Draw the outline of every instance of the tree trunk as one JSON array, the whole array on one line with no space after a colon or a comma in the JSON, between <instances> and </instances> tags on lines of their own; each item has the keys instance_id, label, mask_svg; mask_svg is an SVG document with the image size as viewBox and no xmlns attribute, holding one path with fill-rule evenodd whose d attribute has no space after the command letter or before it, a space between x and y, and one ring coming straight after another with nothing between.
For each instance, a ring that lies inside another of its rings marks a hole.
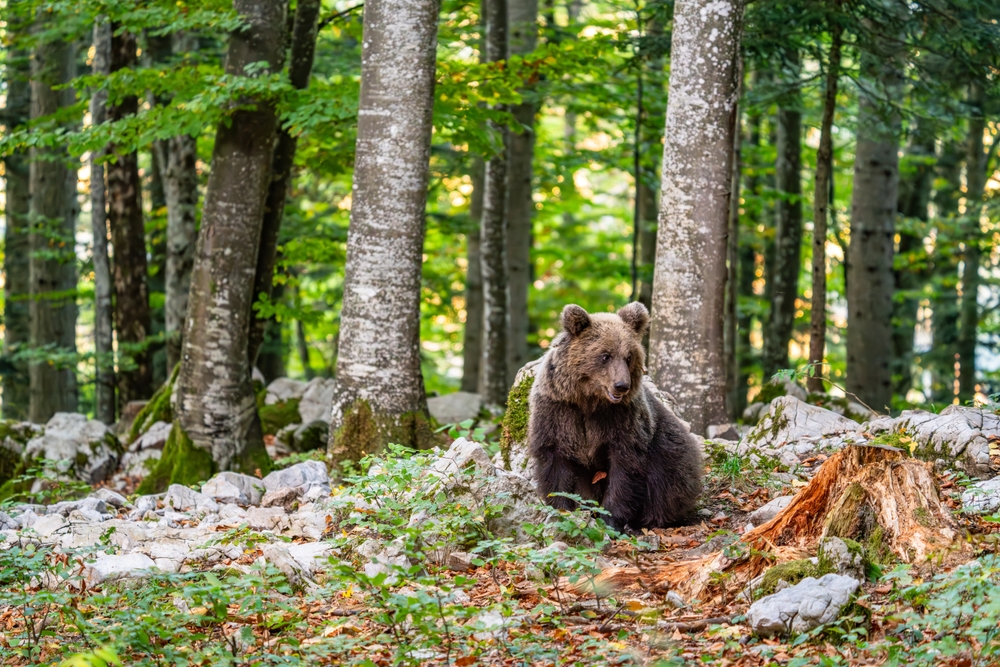
<instances>
[{"instance_id":1,"label":"tree trunk","mask_svg":"<svg viewBox=\"0 0 1000 667\"><path fill-rule=\"evenodd\" d=\"M299 358L305 376L309 381L315 377L315 372L311 366L310 361L307 337L304 323L300 320L296 320L296 328L297 350Z\"/></svg>"},{"instance_id":2,"label":"tree trunk","mask_svg":"<svg viewBox=\"0 0 1000 667\"><path fill-rule=\"evenodd\" d=\"M104 155L103 151L91 154L90 165L91 180L90 187L95 295L95 418L106 424L114 423L116 416L113 334L112 276L108 252L108 226L105 177L105 167L98 159ZM106 20L95 23L93 31L94 54L92 68L94 75L110 74L111 40L111 26ZM106 121L107 92L98 90L94 94L90 103L91 123L96 126Z\"/></svg>"},{"instance_id":3,"label":"tree trunk","mask_svg":"<svg viewBox=\"0 0 1000 667\"><path fill-rule=\"evenodd\" d=\"M77 270L74 251L75 225L79 210L76 194L77 171L69 167L65 149L33 148L30 172L31 207L30 300L31 344L33 348L50 347L50 359L30 364L30 420L36 423L45 423L57 411L77 411L77 386L73 361L66 362L55 357L61 354L75 354L76 296ZM35 119L52 114L73 103L75 93L70 89L54 90L54 86L67 84L75 74L75 47L67 42L56 41L37 45L32 63L31 102L31 118Z\"/></svg>"},{"instance_id":4,"label":"tree trunk","mask_svg":"<svg viewBox=\"0 0 1000 667\"><path fill-rule=\"evenodd\" d=\"M426 398L421 370L419 337L421 274L432 121L439 5L437 0L368 0L365 5L362 68L352 206L348 242L337 372L338 388L331 415L329 454L333 465L379 451L389 442L412 446L427 445L432 438L426 414Z\"/></svg>"},{"instance_id":5,"label":"tree trunk","mask_svg":"<svg viewBox=\"0 0 1000 667\"><path fill-rule=\"evenodd\" d=\"M263 375L267 383L287 375L285 363L287 348L284 338L284 326L275 316L266 319L262 344L261 344L256 365ZM277 284L272 287L272 299L277 303L284 297L285 284Z\"/></svg>"},{"instance_id":6,"label":"tree trunk","mask_svg":"<svg viewBox=\"0 0 1000 667\"><path fill-rule=\"evenodd\" d=\"M741 387L739 383L740 370L738 355L738 298L740 223L740 199L739 194L742 174L741 145L742 132L740 121L740 109L737 105L735 125L727 240L727 273L724 338L726 381L726 408L730 423L735 424L741 415L739 393L745 393L745 386Z\"/></svg>"},{"instance_id":7,"label":"tree trunk","mask_svg":"<svg viewBox=\"0 0 1000 667\"><path fill-rule=\"evenodd\" d=\"M254 107L236 112L231 123L220 123L217 130L210 175L203 209L202 228L197 241L180 369L177 381L177 409L173 433L154 476L159 485L166 482L190 483L216 470L265 471L271 466L263 443L247 352L253 300L252 285L272 159L277 120L274 106L267 101L247 99ZM229 76L243 76L248 65L265 61L268 66L256 74L262 76L281 70L284 52L285 3L280 0L235 0L234 7L248 27L230 36L225 70Z\"/></svg>"},{"instance_id":8,"label":"tree trunk","mask_svg":"<svg viewBox=\"0 0 1000 667\"><path fill-rule=\"evenodd\" d=\"M149 398L152 393L152 372L145 340L151 331L147 278L147 261L137 152L121 153L112 145L107 150L116 158L108 163L107 172L109 224L114 252L114 276L116 299L115 316L118 334L119 369L118 378L119 409L131 401ZM112 24L110 69L112 73L125 69L134 69L137 63L135 35L121 31L120 24ZM139 100L134 96L128 96L108 108L108 120L115 122L137 114Z\"/></svg>"},{"instance_id":9,"label":"tree trunk","mask_svg":"<svg viewBox=\"0 0 1000 667\"><path fill-rule=\"evenodd\" d=\"M811 303L809 361L812 366L807 383L808 391L819 393L824 391L822 363L825 356L826 332L826 246L830 200L830 184L833 177L833 157L832 128L836 107L836 99L840 74L842 38L842 25L834 20L831 27L831 45L825 80L824 99L815 177L813 209L814 217L812 271L812 296Z\"/></svg>"},{"instance_id":10,"label":"tree trunk","mask_svg":"<svg viewBox=\"0 0 1000 667\"><path fill-rule=\"evenodd\" d=\"M896 136L899 119L895 115L886 123L876 100L862 89L860 97L851 217L851 240L848 248L847 287L848 314L847 349L847 389L872 408L880 411L891 404L892 386L890 363L892 356L892 300L894 289L893 261L898 182L898 142ZM893 58L863 54L862 75L868 86L883 90L894 100L898 94L900 72Z\"/></svg>"},{"instance_id":11,"label":"tree trunk","mask_svg":"<svg viewBox=\"0 0 1000 667\"><path fill-rule=\"evenodd\" d=\"M639 257L638 267L639 285L638 300L651 310L652 304L652 281L656 252L657 221L658 217L657 194L654 185L657 181L660 152L654 148L659 145L661 139L660 132L665 122L663 105L657 102L664 91L664 60L658 57L652 59L646 72L647 88L654 93L645 104L644 136L648 137L643 153L647 156L637 187L639 228L638 233ZM656 19L652 17L647 24L647 35L659 38L663 33L663 28ZM648 348L648 332L644 346Z\"/></svg>"},{"instance_id":12,"label":"tree trunk","mask_svg":"<svg viewBox=\"0 0 1000 667\"><path fill-rule=\"evenodd\" d=\"M4 259L4 352L6 369L3 374L2 415L4 419L28 420L30 400L28 364L23 361L12 361L11 356L24 351L30 342L31 328L29 315L31 285L29 271L31 248L29 217L31 203L29 180L30 163L26 152L15 152L4 156L5 208ZM26 123L31 114L30 57L26 51L10 49L7 53L5 66L6 92L3 123L7 132ZM8 25L8 31L15 26Z\"/></svg>"},{"instance_id":13,"label":"tree trunk","mask_svg":"<svg viewBox=\"0 0 1000 667\"><path fill-rule=\"evenodd\" d=\"M726 274L726 245L738 69L743 6L738 0L680 0L675 6L670 87L667 112L661 198L654 283L649 372L658 386L669 388L677 400L682 418L689 420L695 433L704 433L709 425L725 423L725 376L723 346L723 315Z\"/></svg>"},{"instance_id":14,"label":"tree trunk","mask_svg":"<svg viewBox=\"0 0 1000 667\"><path fill-rule=\"evenodd\" d=\"M509 301L506 236L508 195L506 147L487 161L485 169L483 211L481 222L481 246L484 304L484 325L483 358L481 368L481 392L485 404L495 410L504 406L509 385L507 367L507 345L509 326ZM486 36L485 53L487 62L505 61L507 57L507 0L486 0ZM490 122L491 131L500 136L505 147L509 145L509 130L495 122Z\"/></svg>"},{"instance_id":15,"label":"tree trunk","mask_svg":"<svg viewBox=\"0 0 1000 667\"><path fill-rule=\"evenodd\" d=\"M753 310L749 308L740 308L737 303L737 357L739 368L738 384L741 389L736 396L736 414L740 417L747 406L747 391L757 356L752 344L750 335L753 327ZM757 268L757 250L751 236L741 235L740 241L739 274L738 285L739 299L748 303L755 299L754 286ZM748 221L748 228L755 230L760 219L759 210L753 202L758 201L760 194L760 178L757 172L758 165L748 163L746 157L741 156L741 161L748 166L745 186L747 209L744 214ZM751 149L751 155L757 157L761 139L761 112L751 106L747 113L748 144ZM759 78L759 74L755 72L751 80L755 86Z\"/></svg>"},{"instance_id":16,"label":"tree trunk","mask_svg":"<svg viewBox=\"0 0 1000 667\"><path fill-rule=\"evenodd\" d=\"M977 390L975 357L979 314L978 303L978 294L981 278L979 274L982 250L980 246L983 236L980 219L983 207L983 194L986 180L983 136L985 127L983 108L984 95L982 85L976 81L971 87L969 100L972 114L969 120L966 161L966 206L964 226L964 242L963 269L961 283L960 320L958 350L960 363L959 392L960 401L971 401Z\"/></svg>"},{"instance_id":17,"label":"tree trunk","mask_svg":"<svg viewBox=\"0 0 1000 667\"><path fill-rule=\"evenodd\" d=\"M896 266L894 273L897 293L893 300L893 362L891 368L894 393L904 399L913 385L913 364L914 338L920 299L918 292L929 277L924 269L924 240L922 236L900 229ZM903 217L924 222L928 219L929 196L932 185L932 175L931 164L934 152L934 138L918 126L907 150L908 159L916 164L910 165L906 178L900 177L898 211Z\"/></svg>"},{"instance_id":18,"label":"tree trunk","mask_svg":"<svg viewBox=\"0 0 1000 667\"><path fill-rule=\"evenodd\" d=\"M799 276L801 269L802 224L801 183L801 96L797 86L799 67L799 53L793 50L787 52L789 65L796 78L791 82L795 87L779 104L777 115L777 159L775 173L775 183L779 198L776 207L775 259L769 324L764 339L763 365L765 382L780 369L788 368L790 364L788 350L794 327Z\"/></svg>"},{"instance_id":19,"label":"tree trunk","mask_svg":"<svg viewBox=\"0 0 1000 667\"><path fill-rule=\"evenodd\" d=\"M475 227L466 234L467 250L467 268L465 290L465 307L466 313L463 342L463 376L461 386L462 391L475 393L479 390L483 324L483 296L480 231L479 224L482 214L482 209L485 166L482 159L478 157L474 160L472 178L473 189L469 211L469 216Z\"/></svg>"},{"instance_id":20,"label":"tree trunk","mask_svg":"<svg viewBox=\"0 0 1000 667\"><path fill-rule=\"evenodd\" d=\"M522 131L508 134L508 181L507 236L506 240L509 294L509 323L506 389L513 383L514 375L528 360L528 337L530 326L528 311L528 296L532 275L531 266L532 220L534 205L532 184L535 132L536 105L530 90L522 90L523 102L511 108L512 115L523 127ZM535 50L538 34L538 0L509 0L509 55L525 55Z\"/></svg>"},{"instance_id":21,"label":"tree trunk","mask_svg":"<svg viewBox=\"0 0 1000 667\"><path fill-rule=\"evenodd\" d=\"M273 160L271 181L266 202L254 281L253 296L255 302L263 296L270 300L272 295L274 270L277 254L278 238L288 191L291 186L297 139L287 129L279 128ZM320 7L320 0L298 0L293 26L289 73L290 82L298 91L307 88L313 65ZM255 309L249 339L249 358L252 366L256 362L269 318L262 318Z\"/></svg>"},{"instance_id":22,"label":"tree trunk","mask_svg":"<svg viewBox=\"0 0 1000 667\"><path fill-rule=\"evenodd\" d=\"M933 342L931 350L924 356L931 371L931 398L934 402L951 403L957 399L958 391L956 369L958 354L958 324L959 320L957 242L954 236L954 219L958 212L958 200L961 193L961 148L955 140L944 141L935 166L935 180L943 185L932 194L938 218L943 223L936 225L936 238L933 259L934 292L931 323Z\"/></svg>"}]
</instances>

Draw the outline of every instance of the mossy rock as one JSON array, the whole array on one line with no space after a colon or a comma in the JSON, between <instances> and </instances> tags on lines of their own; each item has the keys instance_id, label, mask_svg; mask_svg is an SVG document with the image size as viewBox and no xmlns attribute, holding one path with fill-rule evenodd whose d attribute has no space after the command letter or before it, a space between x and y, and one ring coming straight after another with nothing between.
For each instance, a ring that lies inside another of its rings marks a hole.
<instances>
[{"instance_id":1,"label":"mossy rock","mask_svg":"<svg viewBox=\"0 0 1000 667\"><path fill-rule=\"evenodd\" d=\"M501 429L500 452L506 467L510 468L511 462L510 458L511 448L526 443L529 418L529 399L535 378L533 369L529 372L525 372L520 381L516 382L508 394L506 411L503 418Z\"/></svg>"},{"instance_id":2,"label":"mossy rock","mask_svg":"<svg viewBox=\"0 0 1000 667\"><path fill-rule=\"evenodd\" d=\"M770 404L776 398L787 395L787 389L784 382L780 383L768 382L762 386L760 392L753 398L754 402L760 402Z\"/></svg>"},{"instance_id":3,"label":"mossy rock","mask_svg":"<svg viewBox=\"0 0 1000 667\"><path fill-rule=\"evenodd\" d=\"M264 435L275 435L284 428L292 424L299 424L302 420L298 410L300 399L295 398L269 405L264 405L258 408L258 412L262 429Z\"/></svg>"},{"instance_id":4,"label":"mossy rock","mask_svg":"<svg viewBox=\"0 0 1000 667\"><path fill-rule=\"evenodd\" d=\"M136 416L129 429L127 442L131 443L148 431L153 424L160 421L165 422L172 422L174 417L171 402L171 397L179 370L180 364L175 367L168 381L157 390L152 397Z\"/></svg>"},{"instance_id":5,"label":"mossy rock","mask_svg":"<svg viewBox=\"0 0 1000 667\"><path fill-rule=\"evenodd\" d=\"M208 479L217 471L215 463L210 452L204 449L196 447L180 426L175 422L163 450L162 454L153 470L142 482L136 491L139 495L162 493L172 483L191 485Z\"/></svg>"},{"instance_id":6,"label":"mossy rock","mask_svg":"<svg viewBox=\"0 0 1000 667\"><path fill-rule=\"evenodd\" d=\"M760 585L755 593L759 597L764 597L777 592L779 583L783 581L792 586L809 577L818 578L833 571L829 564L825 565L815 563L810 559L801 559L787 562L773 566L765 573Z\"/></svg>"}]
</instances>

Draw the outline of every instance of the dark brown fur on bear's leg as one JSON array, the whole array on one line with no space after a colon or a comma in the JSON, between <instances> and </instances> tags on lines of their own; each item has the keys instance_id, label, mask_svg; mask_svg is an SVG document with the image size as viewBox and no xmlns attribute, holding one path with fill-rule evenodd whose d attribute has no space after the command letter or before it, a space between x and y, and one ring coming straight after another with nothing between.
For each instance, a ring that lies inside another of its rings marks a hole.
<instances>
[{"instance_id":1,"label":"dark brown fur on bear's leg","mask_svg":"<svg viewBox=\"0 0 1000 667\"><path fill-rule=\"evenodd\" d=\"M599 486L591 483L593 474L585 467L576 462L565 458L554 452L545 457L536 457L536 485L540 496L555 509L572 510L577 507L577 503L563 496L549 496L554 493L562 493L578 495L583 500L600 501Z\"/></svg>"}]
</instances>

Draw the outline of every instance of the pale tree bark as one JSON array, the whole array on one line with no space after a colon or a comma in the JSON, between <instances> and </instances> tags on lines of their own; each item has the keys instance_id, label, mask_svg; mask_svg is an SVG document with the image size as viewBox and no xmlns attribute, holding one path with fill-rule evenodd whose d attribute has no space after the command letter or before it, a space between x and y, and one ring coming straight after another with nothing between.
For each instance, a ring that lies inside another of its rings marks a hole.
<instances>
[{"instance_id":1,"label":"pale tree bark","mask_svg":"<svg viewBox=\"0 0 1000 667\"><path fill-rule=\"evenodd\" d=\"M740 0L681 0L675 4L674 26L654 285L649 370L654 381L676 397L682 418L690 422L694 432L704 433L709 425L726 423L723 325L726 273L726 237L729 212L730 180L738 83L738 65L743 9Z\"/></svg>"},{"instance_id":2,"label":"pale tree bark","mask_svg":"<svg viewBox=\"0 0 1000 667\"><path fill-rule=\"evenodd\" d=\"M521 91L525 99L511 109L511 113L524 130L509 134L508 153L508 185L507 234L506 240L509 294L509 332L508 337L507 386L513 385L514 375L528 360L528 337L530 326L528 311L528 296L532 275L531 267L532 221L534 206L532 185L534 152L536 103L531 99L533 92L529 89ZM524 55L535 50L538 34L538 0L509 0L509 56Z\"/></svg>"},{"instance_id":3,"label":"pale tree bark","mask_svg":"<svg viewBox=\"0 0 1000 667\"><path fill-rule=\"evenodd\" d=\"M277 256L278 237L288 192L291 186L297 140L287 129L280 128L273 158L271 182L266 203L255 275L253 295L255 301L263 295L270 299L272 295L274 269ZM292 33L289 73L290 82L297 89L302 90L307 88L313 65L318 24L318 17L321 6L320 0L298 0ZM255 309L249 340L249 358L252 364L256 362L269 318L261 318Z\"/></svg>"},{"instance_id":4,"label":"pale tree bark","mask_svg":"<svg viewBox=\"0 0 1000 667\"><path fill-rule=\"evenodd\" d=\"M801 177L801 98L798 86L799 68L799 55L796 50L786 51L790 80L782 81L792 89L780 100L777 113L777 159L775 171L775 184L779 199L776 205L775 260L772 280L770 320L764 338L763 366L765 379L769 379L775 372L789 366L788 349L794 326L801 260L802 230Z\"/></svg>"},{"instance_id":5,"label":"pale tree bark","mask_svg":"<svg viewBox=\"0 0 1000 667\"><path fill-rule=\"evenodd\" d=\"M149 398L152 393L152 371L146 346L151 330L147 276L147 261L137 152L122 153L113 145L107 148L113 159L107 165L108 219L114 252L113 271L116 297L115 316L118 335L119 368L118 377L118 396L120 409L131 401ZM110 69L112 73L125 69L134 69L137 64L136 40L134 35L112 24ZM108 120L113 122L123 120L138 113L138 97L128 96L108 107Z\"/></svg>"},{"instance_id":6,"label":"pale tree bark","mask_svg":"<svg viewBox=\"0 0 1000 667\"><path fill-rule=\"evenodd\" d=\"M978 292L981 282L980 271L983 235L980 219L983 208L983 197L986 178L984 142L985 119L983 112L984 91L981 83L977 81L971 85L969 96L970 115L966 151L966 207L965 211L963 269L961 281L961 291L958 349L960 363L959 396L960 401L972 400L977 388L975 359L979 313L978 302Z\"/></svg>"},{"instance_id":7,"label":"pale tree bark","mask_svg":"<svg viewBox=\"0 0 1000 667\"><path fill-rule=\"evenodd\" d=\"M461 390L467 392L477 392L479 388L480 371L482 352L483 312L483 297L480 232L479 228L482 212L484 177L485 164L481 158L475 158L473 167L472 180L473 190L470 203L469 216L475 227L467 235L467 268L465 288L465 305L466 315L463 339L463 374Z\"/></svg>"},{"instance_id":8,"label":"pale tree bark","mask_svg":"<svg viewBox=\"0 0 1000 667\"><path fill-rule=\"evenodd\" d=\"M509 290L507 264L507 248L508 168L506 148L509 144L509 131L495 122L490 122L490 129L500 136L505 146L487 161L485 169L483 209L480 225L484 307L483 357L480 372L480 390L485 404L495 411L505 405L508 387L507 351L509 326ZM487 62L498 62L506 59L508 50L507 27L507 0L485 0L486 28L485 53Z\"/></svg>"},{"instance_id":9,"label":"pale tree bark","mask_svg":"<svg viewBox=\"0 0 1000 667\"><path fill-rule=\"evenodd\" d=\"M893 258L898 185L898 115L880 108L876 95L880 93L894 99L899 93L901 75L893 55L868 53L862 55L862 86L860 98L851 211L850 244L848 248L847 287L848 316L847 347L847 389L872 408L881 411L891 404L892 388L890 364L892 356L892 299L894 291Z\"/></svg>"},{"instance_id":10,"label":"pale tree bark","mask_svg":"<svg viewBox=\"0 0 1000 667\"><path fill-rule=\"evenodd\" d=\"M824 391L822 363L825 357L826 331L826 246L830 200L830 186L833 175L833 156L832 127L836 109L836 100L840 74L842 39L842 27L837 21L831 25L831 45L825 79L824 98L815 176L813 209L814 223L812 247L812 296L811 301L809 361L812 366L807 382L808 391L819 393Z\"/></svg>"},{"instance_id":11,"label":"pale tree bark","mask_svg":"<svg viewBox=\"0 0 1000 667\"><path fill-rule=\"evenodd\" d=\"M349 230L337 368L338 389L331 414L329 457L333 465L378 451L390 442L413 446L427 445L432 437L426 414L426 398L421 370L419 338L421 274L431 135L439 3L435 0L368 0L365 5L361 84L351 218Z\"/></svg>"},{"instance_id":12,"label":"pale tree bark","mask_svg":"<svg viewBox=\"0 0 1000 667\"><path fill-rule=\"evenodd\" d=\"M90 160L90 197L92 225L95 298L95 418L109 425L114 422L116 415L113 334L112 277L108 252L108 224L105 173L105 167L100 159L104 154L103 150L92 154ZM95 75L110 74L111 40L111 25L105 20L99 20L93 27L93 39L94 53L92 70ZM107 91L97 90L91 99L90 106L91 124L96 125L106 122Z\"/></svg>"},{"instance_id":13,"label":"pale tree bark","mask_svg":"<svg viewBox=\"0 0 1000 667\"><path fill-rule=\"evenodd\" d=\"M247 353L253 301L252 286L265 203L270 177L277 118L272 101L247 99L254 107L234 113L231 123L220 123L217 130L210 175L203 208L202 227L197 241L179 374L176 382L177 402L174 430L155 476L159 482L190 482L217 469L232 469L251 473L269 468L270 463L263 443ZM230 35L225 70L231 76L246 75L245 68L252 63L266 62L260 77L282 69L284 52L285 3L281 0L236 0L234 7L248 28Z\"/></svg>"},{"instance_id":14,"label":"pale tree bark","mask_svg":"<svg viewBox=\"0 0 1000 667\"><path fill-rule=\"evenodd\" d=\"M153 149L155 161L159 168L167 212L164 325L166 340L168 375L180 361L197 237L196 222L198 199L197 148L195 136L180 135L154 143ZM181 57L198 49L198 37L189 30L170 35L170 50L174 56Z\"/></svg>"},{"instance_id":15,"label":"pale tree bark","mask_svg":"<svg viewBox=\"0 0 1000 667\"><path fill-rule=\"evenodd\" d=\"M79 211L76 195L77 175L64 149L50 148L33 148L30 170L31 205L30 210L30 294L31 348L46 348L53 353L76 354L75 332L77 309L75 300L77 273L74 248L75 225ZM36 46L32 62L31 117L35 119L52 114L73 103L74 95L72 89L55 90L54 87L68 83L75 75L75 46L65 42L42 42ZM56 412L77 410L77 385L73 365L43 360L30 363L30 420L36 423L44 423Z\"/></svg>"},{"instance_id":16,"label":"pale tree bark","mask_svg":"<svg viewBox=\"0 0 1000 667\"><path fill-rule=\"evenodd\" d=\"M27 153L19 151L4 156L5 207L4 260L4 354L7 358L3 375L2 418L22 421L28 418L30 400L28 365L22 361L13 361L10 357L28 346L31 333L29 314L30 281L29 270L30 254L29 214L31 202L29 184L29 162ZM30 56L25 50L9 49L5 64L6 98L2 121L6 132L27 122L31 113L30 74ZM15 28L8 23L8 30Z\"/></svg>"}]
</instances>

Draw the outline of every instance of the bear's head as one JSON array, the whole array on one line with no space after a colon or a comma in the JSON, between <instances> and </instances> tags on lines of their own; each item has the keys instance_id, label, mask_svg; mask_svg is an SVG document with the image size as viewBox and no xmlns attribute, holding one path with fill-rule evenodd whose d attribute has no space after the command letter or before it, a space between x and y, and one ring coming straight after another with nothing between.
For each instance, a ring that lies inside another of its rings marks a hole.
<instances>
[{"instance_id":1,"label":"bear's head","mask_svg":"<svg viewBox=\"0 0 1000 667\"><path fill-rule=\"evenodd\" d=\"M577 403L594 406L627 403L640 390L645 360L642 339L649 325L649 313L641 302L632 302L615 313L587 313L582 307L572 304L564 307L561 318L563 331L559 344L563 351L559 365L560 384Z\"/></svg>"}]
</instances>

